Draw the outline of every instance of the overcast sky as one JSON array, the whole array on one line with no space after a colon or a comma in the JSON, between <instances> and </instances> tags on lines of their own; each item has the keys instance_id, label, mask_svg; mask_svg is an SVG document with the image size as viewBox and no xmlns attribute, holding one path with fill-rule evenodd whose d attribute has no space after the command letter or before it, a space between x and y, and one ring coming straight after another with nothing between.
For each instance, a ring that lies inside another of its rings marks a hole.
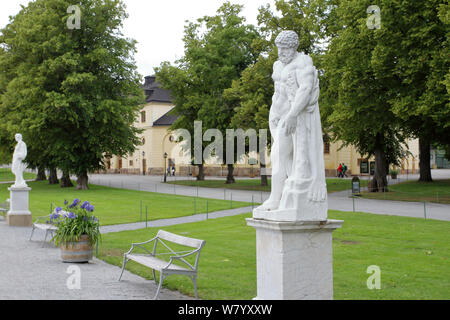
<instances>
[{"instance_id":1,"label":"overcast sky","mask_svg":"<svg viewBox=\"0 0 450 320\"><path fill-rule=\"evenodd\" d=\"M186 20L193 21L205 15L213 15L225 0L123 0L126 4L129 17L124 23L123 34L138 41L137 52L135 57L139 73L143 76L153 74L153 68L159 66L162 61L168 61L172 62L183 56L183 44L182 40L185 22ZM274 0L231 0L230 2L244 5L243 14L246 18L248 23L256 24L256 19L259 7L269 3L273 7ZM0 27L4 27L9 21L9 16L17 14L20 9L20 4L26 5L31 0L2 0L0 14ZM74 5L78 2L74 0Z\"/></svg>"}]
</instances>

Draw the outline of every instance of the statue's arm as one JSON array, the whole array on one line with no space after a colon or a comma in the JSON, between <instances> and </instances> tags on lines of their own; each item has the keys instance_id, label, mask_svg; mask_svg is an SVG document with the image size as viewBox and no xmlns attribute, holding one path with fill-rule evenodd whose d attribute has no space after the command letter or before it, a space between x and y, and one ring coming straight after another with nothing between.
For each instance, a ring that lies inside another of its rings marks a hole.
<instances>
[{"instance_id":1,"label":"statue's arm","mask_svg":"<svg viewBox=\"0 0 450 320\"><path fill-rule=\"evenodd\" d=\"M274 122L275 126L279 120L281 116L279 112L280 108L280 85L279 81L281 70L281 66L279 61L278 61L274 63L272 76L274 83L274 93L272 97L272 104L270 108L269 115L269 122Z\"/></svg>"},{"instance_id":2,"label":"statue's arm","mask_svg":"<svg viewBox=\"0 0 450 320\"><path fill-rule=\"evenodd\" d=\"M304 68L296 70L296 74L297 80L301 83L296 93L291 109L288 114L288 117L297 117L301 111L307 107L310 100L311 96L312 89L314 85L314 77L315 69L311 62L307 64Z\"/></svg>"}]
</instances>

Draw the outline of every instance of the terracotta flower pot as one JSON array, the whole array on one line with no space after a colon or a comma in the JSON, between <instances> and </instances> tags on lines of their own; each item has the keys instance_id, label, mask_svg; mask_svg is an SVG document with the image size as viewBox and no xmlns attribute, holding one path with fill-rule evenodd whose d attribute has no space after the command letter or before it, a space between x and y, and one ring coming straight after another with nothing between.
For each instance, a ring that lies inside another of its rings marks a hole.
<instances>
[{"instance_id":1,"label":"terracotta flower pot","mask_svg":"<svg viewBox=\"0 0 450 320\"><path fill-rule=\"evenodd\" d=\"M76 263L87 262L92 259L93 255L93 246L90 242L90 238L86 235L82 235L79 241L75 242L68 242L60 245L61 253L61 257L63 262L72 263Z\"/></svg>"}]
</instances>

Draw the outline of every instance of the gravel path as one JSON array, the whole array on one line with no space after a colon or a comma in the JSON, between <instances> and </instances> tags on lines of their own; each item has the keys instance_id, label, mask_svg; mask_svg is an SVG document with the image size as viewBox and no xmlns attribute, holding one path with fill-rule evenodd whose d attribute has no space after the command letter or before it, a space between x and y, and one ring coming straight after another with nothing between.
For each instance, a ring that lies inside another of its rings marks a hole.
<instances>
[{"instance_id":1,"label":"gravel path","mask_svg":"<svg viewBox=\"0 0 450 320\"><path fill-rule=\"evenodd\" d=\"M199 214L188 216L176 218L155 220L153 221L148 221L147 225L143 222L134 223L103 226L100 228L101 234L107 233L123 231L128 230L133 230L142 229L148 227L162 227L172 225L188 223L193 222L203 221L206 219L214 219L229 216L244 214L252 211L252 207L242 207L240 208L232 209L213 212L206 214Z\"/></svg>"},{"instance_id":2,"label":"gravel path","mask_svg":"<svg viewBox=\"0 0 450 320\"><path fill-rule=\"evenodd\" d=\"M74 300L145 300L152 299L156 291L156 286L153 280L147 280L125 270L122 281L117 281L120 274L121 268L106 263L95 258L88 264L72 264L62 263L60 259L60 250L49 243L43 244L44 234L36 230L32 241L28 240L32 228L9 227L0 217L0 300ZM70 266L80 267L80 289L69 289L66 283L74 277L74 273L67 273ZM193 298L163 288L158 298L162 300L181 300Z\"/></svg>"}]
</instances>

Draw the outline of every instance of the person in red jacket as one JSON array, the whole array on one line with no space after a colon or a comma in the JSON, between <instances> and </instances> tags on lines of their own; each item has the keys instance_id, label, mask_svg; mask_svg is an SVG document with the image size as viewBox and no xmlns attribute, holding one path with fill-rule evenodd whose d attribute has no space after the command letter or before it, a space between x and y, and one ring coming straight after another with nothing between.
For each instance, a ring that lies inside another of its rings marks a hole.
<instances>
[{"instance_id":1,"label":"person in red jacket","mask_svg":"<svg viewBox=\"0 0 450 320\"><path fill-rule=\"evenodd\" d=\"M343 177L343 167L341 163L340 163L337 169L338 173L338 177Z\"/></svg>"}]
</instances>

